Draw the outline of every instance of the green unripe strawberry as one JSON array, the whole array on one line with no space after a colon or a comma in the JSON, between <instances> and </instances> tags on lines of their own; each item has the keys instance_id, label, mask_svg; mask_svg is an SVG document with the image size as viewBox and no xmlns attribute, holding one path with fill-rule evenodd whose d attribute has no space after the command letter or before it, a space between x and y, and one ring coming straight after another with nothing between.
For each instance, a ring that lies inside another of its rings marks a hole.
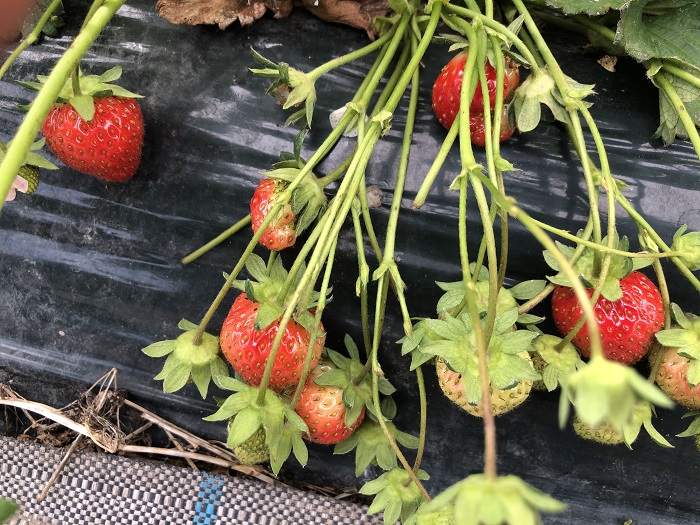
<instances>
[{"instance_id":1,"label":"green unripe strawberry","mask_svg":"<svg viewBox=\"0 0 700 525\"><path fill-rule=\"evenodd\" d=\"M265 441L265 430L261 427L244 442L232 448L232 450L241 465L257 465L269 461L270 457L269 449ZM227 423L230 431L233 418Z\"/></svg>"},{"instance_id":2,"label":"green unripe strawberry","mask_svg":"<svg viewBox=\"0 0 700 525\"><path fill-rule=\"evenodd\" d=\"M26 180L28 184L28 187L26 193L29 194L33 194L37 190L39 183L39 168L35 166L25 164L19 168L19 176Z\"/></svg>"},{"instance_id":3,"label":"green unripe strawberry","mask_svg":"<svg viewBox=\"0 0 700 525\"><path fill-rule=\"evenodd\" d=\"M592 427L584 423L577 417L575 417L573 423L573 428L577 435L585 439L597 442L602 444L615 445L620 444L624 442L624 436L613 429L612 425L604 424L594 427Z\"/></svg>"},{"instance_id":4,"label":"green unripe strawberry","mask_svg":"<svg viewBox=\"0 0 700 525\"><path fill-rule=\"evenodd\" d=\"M461 374L450 370L443 358L438 358L436 362L438 381L446 397L472 415L483 418L483 405L481 400L475 404L469 403ZM508 412L520 405L527 399L532 387L532 381L520 381L511 389L500 389L492 385L490 390L493 413L497 416ZM522 352L521 357L529 360L528 352Z\"/></svg>"}]
</instances>

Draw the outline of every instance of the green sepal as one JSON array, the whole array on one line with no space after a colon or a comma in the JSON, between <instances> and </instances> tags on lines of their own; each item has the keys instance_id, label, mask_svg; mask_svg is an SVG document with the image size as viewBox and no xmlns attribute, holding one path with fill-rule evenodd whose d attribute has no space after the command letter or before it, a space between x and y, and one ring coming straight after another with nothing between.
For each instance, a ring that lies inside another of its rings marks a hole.
<instances>
[{"instance_id":1,"label":"green sepal","mask_svg":"<svg viewBox=\"0 0 700 525\"><path fill-rule=\"evenodd\" d=\"M584 366L584 362L581 360L580 355L576 348L569 342L561 348L558 347L563 340L559 337L547 334L542 334L535 339L533 343L533 348L541 358L544 366L541 372L542 378L545 388L549 391L553 391L573 373Z\"/></svg>"},{"instance_id":2,"label":"green sepal","mask_svg":"<svg viewBox=\"0 0 700 525\"><path fill-rule=\"evenodd\" d=\"M238 379L228 378L222 380L222 385L235 392L225 400L214 414L203 418L206 421L216 421L229 420L229 434L226 446L233 447L238 446L252 436L259 428L263 428L265 433L265 443L269 450L271 468L277 475L282 465L293 451L299 463L305 464L308 456L301 437L303 432L308 432L308 428L302 419L295 413L288 400L269 389L265 391L263 403L258 403L259 388L247 385Z\"/></svg>"},{"instance_id":3,"label":"green sepal","mask_svg":"<svg viewBox=\"0 0 700 525\"><path fill-rule=\"evenodd\" d=\"M453 525L472 524L490 524L513 523L535 525L541 522L539 516L540 512L553 513L563 512L567 506L531 486L515 475L500 476L495 479L488 479L485 474L473 474L449 487L420 509L419 514L435 512L447 506L453 506Z\"/></svg>"},{"instance_id":4,"label":"green sepal","mask_svg":"<svg viewBox=\"0 0 700 525\"><path fill-rule=\"evenodd\" d=\"M12 501L4 498L0 498L0 523L4 523L12 517L19 509L19 505Z\"/></svg>"},{"instance_id":5,"label":"green sepal","mask_svg":"<svg viewBox=\"0 0 700 525\"><path fill-rule=\"evenodd\" d=\"M168 393L177 391L192 381L199 391L202 398L206 398L208 391L209 383L213 378L218 387L219 378L228 374L228 367L220 358L219 338L206 332L202 334L200 344L196 345L192 342L197 329L196 325L183 319L178 326L186 331L174 340L166 340L154 343L141 350L150 357L157 358L167 357L162 370L154 379L163 381L163 390Z\"/></svg>"},{"instance_id":6,"label":"green sepal","mask_svg":"<svg viewBox=\"0 0 700 525\"><path fill-rule=\"evenodd\" d=\"M355 473L358 478L371 464L375 464L384 470L390 470L398 465L396 455L384 432L378 423L370 419L366 419L347 439L335 445L334 454L345 454L355 450ZM417 449L419 444L418 438L407 433L401 431L390 421L385 422L390 433L399 444L408 449Z\"/></svg>"},{"instance_id":7,"label":"green sepal","mask_svg":"<svg viewBox=\"0 0 700 525\"><path fill-rule=\"evenodd\" d=\"M603 423L610 424L615 431L623 434L625 426L631 424L636 404L647 401L654 405L666 408L673 406L673 402L657 387L642 378L634 368L599 357L593 356L586 366L582 367L568 377L562 385L562 396L560 400L560 425L564 425L568 416L568 403L572 402L579 418L587 425L595 427Z\"/></svg>"},{"instance_id":8,"label":"green sepal","mask_svg":"<svg viewBox=\"0 0 700 525\"><path fill-rule=\"evenodd\" d=\"M689 411L681 417L684 418L694 417L694 420L690 424L686 430L678 434L677 433L677 437L691 437L695 436L700 435L700 411Z\"/></svg>"},{"instance_id":9,"label":"green sepal","mask_svg":"<svg viewBox=\"0 0 700 525\"><path fill-rule=\"evenodd\" d=\"M384 524L393 525L399 520L404 521L414 514L420 505L424 503L425 499L408 472L402 468L394 468L362 486L359 492L362 494L375 496L367 512L370 515L383 512ZM427 480L430 476L424 471L420 470L415 474L419 480Z\"/></svg>"}]
</instances>

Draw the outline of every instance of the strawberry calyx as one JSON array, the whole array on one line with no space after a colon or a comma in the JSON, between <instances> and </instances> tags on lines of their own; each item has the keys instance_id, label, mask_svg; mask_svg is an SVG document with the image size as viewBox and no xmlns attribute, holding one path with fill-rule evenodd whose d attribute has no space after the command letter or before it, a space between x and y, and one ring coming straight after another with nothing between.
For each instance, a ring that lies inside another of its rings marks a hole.
<instances>
[{"instance_id":1,"label":"strawberry calyx","mask_svg":"<svg viewBox=\"0 0 700 525\"><path fill-rule=\"evenodd\" d=\"M298 186L292 193L289 201L294 215L294 229L298 236L309 227L318 217L327 204L326 197L318 178L310 171L301 181ZM280 195L290 184L296 180L303 167L297 159L287 161L281 161L273 165L273 170L262 173L267 177L281 182L276 191L276 195Z\"/></svg>"},{"instance_id":2,"label":"strawberry calyx","mask_svg":"<svg viewBox=\"0 0 700 525\"><path fill-rule=\"evenodd\" d=\"M642 257L629 257L616 253L609 254L609 264L604 280L601 282L597 260L602 254L587 246L573 264L575 271L586 288L600 290L601 295L609 301L614 302L622 298L622 291L620 281L634 271L651 265L653 259ZM565 287L571 287L572 285L559 264L549 252L545 251L543 255L548 265L558 273L556 275L547 277L553 284ZM613 239L612 248L617 250L627 252L629 251L629 239L625 236L619 238ZM572 259L575 251L572 247L557 243L557 247L568 259ZM607 246L607 237L600 243Z\"/></svg>"},{"instance_id":3,"label":"strawberry calyx","mask_svg":"<svg viewBox=\"0 0 700 525\"><path fill-rule=\"evenodd\" d=\"M217 337L203 332L200 344L195 345L193 341L198 326L184 319L177 326L185 332L174 340L165 340L154 343L142 349L143 353L155 359L168 356L161 371L154 379L163 381L163 391L169 393L181 390L187 383L194 383L203 399L206 398L210 382L212 381L221 388L223 378L228 378L229 374L227 365L220 355L219 341Z\"/></svg>"},{"instance_id":4,"label":"strawberry calyx","mask_svg":"<svg viewBox=\"0 0 700 525\"><path fill-rule=\"evenodd\" d=\"M314 383L320 386L337 387L343 390L342 400L346 407L345 426L349 428L354 424L363 413L366 408L372 416L378 417L374 405L372 395L372 376L366 373L366 367L359 357L359 350L356 344L349 335L346 335L344 342L349 354L349 358L334 350L326 348L326 354L330 362L325 371L313 378ZM380 394L390 396L397 390L385 377L378 377L378 386Z\"/></svg>"},{"instance_id":5,"label":"strawberry calyx","mask_svg":"<svg viewBox=\"0 0 700 525\"><path fill-rule=\"evenodd\" d=\"M552 391L565 381L567 377L584 365L579 353L572 343L568 343L561 347L562 339L556 336L547 334L543 334L538 336L533 342L533 363L534 367L542 376L542 386L548 391ZM536 383L535 388L539 387Z\"/></svg>"},{"instance_id":6,"label":"strawberry calyx","mask_svg":"<svg viewBox=\"0 0 700 525\"><path fill-rule=\"evenodd\" d=\"M285 110L294 107L304 104L304 108L292 114L286 121L287 126L298 121L302 128L310 127L312 120L315 103L317 98L314 79L309 75L291 67L285 62L276 63L264 57L252 48L253 58L264 68L260 69L251 69L252 73L265 77L276 79L267 89L267 93L277 100Z\"/></svg>"},{"instance_id":7,"label":"strawberry calyx","mask_svg":"<svg viewBox=\"0 0 700 525\"><path fill-rule=\"evenodd\" d=\"M476 338L471 317L467 312L456 318L445 313L444 319L427 319L426 325L437 337L421 345L421 351L442 359L450 370L459 374L464 385L467 402L472 405L478 404L482 396ZM518 315L516 307L496 316L493 332L487 349L488 359L487 365L491 386L505 391L517 387L520 383L542 379L533 367L529 355L533 339L538 335L530 330L514 330Z\"/></svg>"},{"instance_id":8,"label":"strawberry calyx","mask_svg":"<svg viewBox=\"0 0 700 525\"><path fill-rule=\"evenodd\" d=\"M121 66L116 66L99 75L84 75L80 67L78 69L76 85L70 77L62 88L56 100L57 103L68 103L74 108L82 119L89 122L93 119L95 112L94 99L114 96L122 98L143 98L141 96L113 83L121 77L122 71ZM40 91L49 77L42 75L37 75L38 82L17 82L22 86L36 91Z\"/></svg>"},{"instance_id":9,"label":"strawberry calyx","mask_svg":"<svg viewBox=\"0 0 700 525\"><path fill-rule=\"evenodd\" d=\"M345 440L335 445L333 453L336 455L348 453L355 449L355 473L358 478L371 465L377 465L383 470L390 470L399 466L396 454L379 423L370 418L365 418L362 424ZM388 420L385 423L389 433L397 443L408 449L417 449L419 445L419 438L398 429L392 421Z\"/></svg>"},{"instance_id":10,"label":"strawberry calyx","mask_svg":"<svg viewBox=\"0 0 700 525\"><path fill-rule=\"evenodd\" d=\"M269 267L258 254L251 254L247 259L245 267L250 278L245 280L235 280L232 285L245 293L249 300L259 303L259 305L255 319L255 330L262 330L281 317L285 310L303 273L303 266L291 279L291 283L288 283L289 275L280 257L276 257ZM317 324L312 311L317 305L320 297L318 292L312 291L304 304L297 304L294 320L305 328L308 332L312 333ZM289 290L286 294L282 293L283 290Z\"/></svg>"},{"instance_id":11,"label":"strawberry calyx","mask_svg":"<svg viewBox=\"0 0 700 525\"><path fill-rule=\"evenodd\" d=\"M515 475L508 475L491 478L484 473L473 474L451 486L442 494L423 506L416 515L420 520L421 516L439 511L445 506L453 509L452 517L455 521L462 516L468 515L473 519L473 523L540 523L539 512L555 513L565 511L566 505L533 487Z\"/></svg>"},{"instance_id":12,"label":"strawberry calyx","mask_svg":"<svg viewBox=\"0 0 700 525\"><path fill-rule=\"evenodd\" d=\"M622 433L629 427L635 417L636 406L641 402L647 402L665 408L673 407L673 402L657 387L641 377L633 367L609 360L601 356L594 355L587 364L570 375L562 384L562 395L560 399L560 425L564 427L569 413L569 402L575 406L577 415L582 422L592 427L596 427L602 424L610 424L615 431Z\"/></svg>"},{"instance_id":13,"label":"strawberry calyx","mask_svg":"<svg viewBox=\"0 0 700 525\"><path fill-rule=\"evenodd\" d=\"M308 460L308 452L302 437L302 432L308 432L308 427L301 417L296 414L288 399L269 389L264 390L264 403L258 403L260 389L233 378L223 378L221 388L235 392L225 399L215 413L204 418L205 421L229 421L228 428L227 446L233 450L248 440L262 428L265 434L264 442L269 451L269 457L272 470L277 475L282 465L292 453L303 467Z\"/></svg>"},{"instance_id":14,"label":"strawberry calyx","mask_svg":"<svg viewBox=\"0 0 700 525\"><path fill-rule=\"evenodd\" d=\"M673 237L673 242L671 247L671 251L679 253L678 257L683 264L691 271L700 270L700 232L692 232L686 233L687 229L687 225L682 225L675 233Z\"/></svg>"},{"instance_id":15,"label":"strawberry calyx","mask_svg":"<svg viewBox=\"0 0 700 525\"><path fill-rule=\"evenodd\" d=\"M409 517L415 513L419 506L425 502L425 498L407 471L402 468L394 468L362 486L359 492L365 495L373 495L374 499L367 512L370 515L383 511L383 518L385 523L405 522ZM421 480L429 480L429 476L424 470L418 470L415 475Z\"/></svg>"}]
</instances>

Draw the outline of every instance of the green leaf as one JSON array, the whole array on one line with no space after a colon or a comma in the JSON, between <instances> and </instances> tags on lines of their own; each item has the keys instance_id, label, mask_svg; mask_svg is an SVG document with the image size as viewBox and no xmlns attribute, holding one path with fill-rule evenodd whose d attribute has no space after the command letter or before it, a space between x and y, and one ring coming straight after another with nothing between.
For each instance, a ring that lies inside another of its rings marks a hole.
<instances>
[{"instance_id":1,"label":"green leaf","mask_svg":"<svg viewBox=\"0 0 700 525\"><path fill-rule=\"evenodd\" d=\"M245 407L237 414L230 427L227 444L231 448L241 444L258 431L261 425L260 411L251 407Z\"/></svg>"},{"instance_id":2,"label":"green leaf","mask_svg":"<svg viewBox=\"0 0 700 525\"><path fill-rule=\"evenodd\" d=\"M254 326L256 330L262 330L266 328L281 317L284 312L282 308L276 305L266 302L262 302L259 307L255 319Z\"/></svg>"},{"instance_id":3,"label":"green leaf","mask_svg":"<svg viewBox=\"0 0 700 525\"><path fill-rule=\"evenodd\" d=\"M12 517L20 507L17 504L7 499L0 498L0 523L4 523Z\"/></svg>"},{"instance_id":4,"label":"green leaf","mask_svg":"<svg viewBox=\"0 0 700 525\"><path fill-rule=\"evenodd\" d=\"M631 0L547 0L547 5L559 9L568 15L573 15L582 13L595 16L605 14L611 9L621 9L631 2Z\"/></svg>"},{"instance_id":5,"label":"green leaf","mask_svg":"<svg viewBox=\"0 0 700 525\"><path fill-rule=\"evenodd\" d=\"M175 340L164 340L152 344L142 349L143 352L150 357L157 358L163 357L169 354L174 351L175 347Z\"/></svg>"},{"instance_id":6,"label":"green leaf","mask_svg":"<svg viewBox=\"0 0 700 525\"><path fill-rule=\"evenodd\" d=\"M117 66L104 72L97 77L97 81L101 83L107 83L112 82L117 80L121 77L122 73L122 66Z\"/></svg>"},{"instance_id":7,"label":"green leaf","mask_svg":"<svg viewBox=\"0 0 700 525\"><path fill-rule=\"evenodd\" d=\"M541 120L541 112L540 101L534 97L519 97L516 95L514 102L515 119L519 130L524 133L534 130Z\"/></svg>"},{"instance_id":8,"label":"green leaf","mask_svg":"<svg viewBox=\"0 0 700 525\"><path fill-rule=\"evenodd\" d=\"M93 119L95 111L94 100L92 96L86 95L80 95L82 96L72 97L69 102L75 109L78 113L82 119L89 122Z\"/></svg>"},{"instance_id":9,"label":"green leaf","mask_svg":"<svg viewBox=\"0 0 700 525\"><path fill-rule=\"evenodd\" d=\"M673 58L700 69L700 3L687 4L657 16L649 16L644 14L644 9L649 0L637 0L629 4L621 13L617 31L616 44L622 45L628 54L641 62L653 58Z\"/></svg>"},{"instance_id":10,"label":"green leaf","mask_svg":"<svg viewBox=\"0 0 700 525\"><path fill-rule=\"evenodd\" d=\"M191 377L200 394L202 399L206 399L208 391L209 384L211 380L211 368L209 364L201 366L193 366L191 370Z\"/></svg>"},{"instance_id":11,"label":"green leaf","mask_svg":"<svg viewBox=\"0 0 700 525\"><path fill-rule=\"evenodd\" d=\"M188 331L195 330L199 327L197 325L191 322L186 319L181 319L179 323L178 324L178 328L184 331Z\"/></svg>"},{"instance_id":12,"label":"green leaf","mask_svg":"<svg viewBox=\"0 0 700 525\"><path fill-rule=\"evenodd\" d=\"M218 356L210 362L210 375L212 380L216 386L222 389L226 388L225 380L230 378L229 375L229 368L227 364L221 357Z\"/></svg>"},{"instance_id":13,"label":"green leaf","mask_svg":"<svg viewBox=\"0 0 700 525\"><path fill-rule=\"evenodd\" d=\"M534 297L544 289L547 284L546 280L529 280L520 283L509 289L514 298L518 300L528 300Z\"/></svg>"},{"instance_id":14,"label":"green leaf","mask_svg":"<svg viewBox=\"0 0 700 525\"><path fill-rule=\"evenodd\" d=\"M691 423L687 429L681 433L677 434L677 437L691 437L700 434L700 417L696 417Z\"/></svg>"},{"instance_id":15,"label":"green leaf","mask_svg":"<svg viewBox=\"0 0 700 525\"><path fill-rule=\"evenodd\" d=\"M251 254L246 262L245 266L246 270L253 279L260 283L264 282L268 279L268 275L267 266L265 262L259 255L255 254Z\"/></svg>"},{"instance_id":16,"label":"green leaf","mask_svg":"<svg viewBox=\"0 0 700 525\"><path fill-rule=\"evenodd\" d=\"M163 369L159 375L154 378L157 380L163 380L163 388L164 392L169 393L176 392L185 386L190 378L191 366L189 363L184 363L174 358L174 354L170 354L167 359Z\"/></svg>"},{"instance_id":17,"label":"green leaf","mask_svg":"<svg viewBox=\"0 0 700 525\"><path fill-rule=\"evenodd\" d=\"M667 347L682 347L694 345L699 343L698 336L690 330L673 328L667 330L663 330L656 333L657 340L663 345Z\"/></svg>"}]
</instances>

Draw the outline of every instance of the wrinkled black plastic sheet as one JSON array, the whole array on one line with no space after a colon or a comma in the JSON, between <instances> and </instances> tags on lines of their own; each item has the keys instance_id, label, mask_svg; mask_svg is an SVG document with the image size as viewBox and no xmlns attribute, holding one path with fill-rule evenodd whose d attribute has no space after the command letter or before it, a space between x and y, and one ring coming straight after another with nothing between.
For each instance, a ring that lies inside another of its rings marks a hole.
<instances>
[{"instance_id":1,"label":"wrinkled black plastic sheet","mask_svg":"<svg viewBox=\"0 0 700 525\"><path fill-rule=\"evenodd\" d=\"M115 366L119 372L119 385L136 401L204 437L224 439L225 427L200 420L216 409L213 400L201 401L193 387L166 396L153 378L162 364L139 351L154 341L175 337L180 318L199 321L250 237L248 232L238 235L192 265L182 266L178 260L244 216L259 175L291 147L296 130L283 125L286 114L264 93L268 82L251 74L251 46L272 60L283 60L304 71L366 43L363 33L321 22L300 11L285 20L264 19L247 28L178 27L158 17L152 1L131 0L119 12L83 60L86 72L100 72L116 65L124 66L122 85L145 96L146 145L138 176L127 184L107 184L65 168L44 175L38 193L5 206L0 221L0 379L36 401L60 404ZM498 419L499 472L515 474L570 505L566 513L545 518L545 523L587 523L689 524L698 522L698 454L691 440L673 437L685 427L680 411L661 411L655 425L677 448L664 451L643 434L632 450L588 444L556 424L558 394L535 393L522 409ZM592 110L603 133L614 174L628 184L625 194L667 240L681 224L700 230L700 173L693 149L682 142L665 149L650 139L658 123L657 94L639 66L623 58L616 73L606 72L582 43L553 33L553 49L570 77L598 86ZM448 53L442 49L431 52L423 71L425 95L421 97L405 203L398 234L397 259L408 286L407 296L413 316L432 316L439 291L433 282L459 279L455 193L446 189L458 171L458 153L453 153L423 209L411 212L410 203L445 134L432 116L427 90ZM548 123L503 145L503 153L519 170L507 175L507 190L528 213L574 232L584 224L588 206L578 164L562 128ZM442 398L432 374L428 372L429 428L424 468L433 476L427 487L434 493L482 468L482 431L479 423ZM9 139L24 115L15 105L29 102L31 94L12 82L46 74L67 47L87 6L67 1L70 21L61 38L49 39L25 52L0 85L0 137ZM333 281L335 298L324 316L329 345L339 349L346 332L360 340L359 304L355 294L354 239L349 229L342 233ZM384 369L398 388L398 426L417 433L417 393L406 361L397 355L402 323L391 305L381 352ZM331 129L325 115L346 102L369 68L368 61L336 69L317 83L319 98L314 129L304 145L307 157ZM331 449L312 445L308 467L284 466L283 476L341 487L358 486L350 457L334 457ZM367 171L367 181L385 190L384 207L374 211L378 232L385 224L397 167L403 115L396 115L391 131L380 143ZM547 273L538 244L511 220L510 280L541 278ZM697 309L697 295L671 270L670 288L673 299L687 309ZM352 146L349 140L340 144L325 167L329 170ZM471 204L471 238L479 238L479 220ZM218 330L232 295L215 316L210 329ZM632 224L621 215L620 232L636 237ZM368 470L365 480L379 474Z\"/></svg>"}]
</instances>

